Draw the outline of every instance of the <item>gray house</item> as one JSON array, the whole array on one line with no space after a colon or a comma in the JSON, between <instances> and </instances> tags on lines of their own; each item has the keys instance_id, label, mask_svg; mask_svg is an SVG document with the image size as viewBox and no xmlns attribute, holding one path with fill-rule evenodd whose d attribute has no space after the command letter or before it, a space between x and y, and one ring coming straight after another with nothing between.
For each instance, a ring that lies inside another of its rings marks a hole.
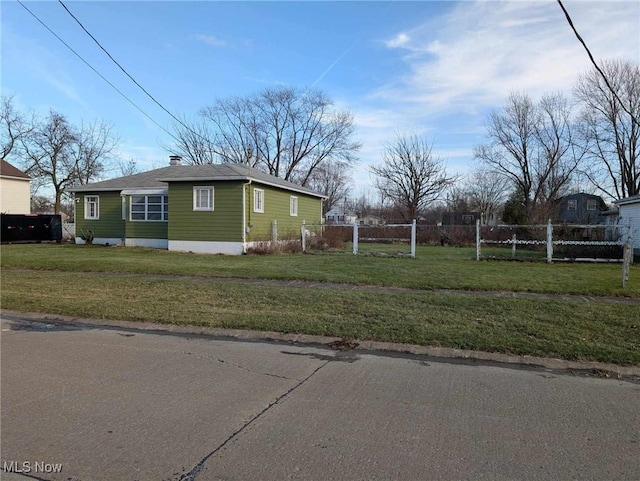
<instances>
[{"instance_id":1,"label":"gray house","mask_svg":"<svg viewBox=\"0 0 640 481\"><path fill-rule=\"evenodd\" d=\"M608 209L607 205L601 197L597 195L582 193L577 193L562 197L559 201L556 210L554 222L573 224L588 224L593 225L606 223L606 217L605 213Z\"/></svg>"}]
</instances>

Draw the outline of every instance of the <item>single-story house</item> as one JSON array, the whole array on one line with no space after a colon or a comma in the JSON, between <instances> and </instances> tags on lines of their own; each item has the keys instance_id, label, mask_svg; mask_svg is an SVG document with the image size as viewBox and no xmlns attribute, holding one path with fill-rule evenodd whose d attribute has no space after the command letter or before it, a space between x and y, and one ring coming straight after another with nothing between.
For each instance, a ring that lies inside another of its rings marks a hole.
<instances>
[{"instance_id":1,"label":"single-story house","mask_svg":"<svg viewBox=\"0 0 640 481\"><path fill-rule=\"evenodd\" d=\"M324 196L309 189L240 164L182 165L173 155L170 166L132 175L90 184L74 188L76 229L76 242L81 243L88 232L93 238L93 243L163 248L169 250L202 253L241 254L257 242L269 241L274 238L274 222L280 239L299 234L302 223L317 224L322 223L322 203Z\"/></svg>"},{"instance_id":2,"label":"single-story house","mask_svg":"<svg viewBox=\"0 0 640 481\"><path fill-rule=\"evenodd\" d=\"M31 209L30 186L31 178L26 174L3 159L0 159L0 212L7 214L30 214Z\"/></svg>"},{"instance_id":3,"label":"single-story house","mask_svg":"<svg viewBox=\"0 0 640 481\"><path fill-rule=\"evenodd\" d=\"M333 208L325 214L325 219L327 223L334 224L352 224L357 223L358 217L355 213L339 208Z\"/></svg>"},{"instance_id":4,"label":"single-story house","mask_svg":"<svg viewBox=\"0 0 640 481\"><path fill-rule=\"evenodd\" d=\"M636 255L640 255L640 195L635 195L627 198L618 200L613 202L618 208L618 225L630 225L630 231L628 235L631 235L633 248Z\"/></svg>"},{"instance_id":5,"label":"single-story house","mask_svg":"<svg viewBox=\"0 0 640 481\"><path fill-rule=\"evenodd\" d=\"M587 224L594 225L606 223L606 217L605 212L608 212L608 207L601 196L585 193L577 193L564 196L559 199L556 209L554 222L573 224Z\"/></svg>"}]
</instances>

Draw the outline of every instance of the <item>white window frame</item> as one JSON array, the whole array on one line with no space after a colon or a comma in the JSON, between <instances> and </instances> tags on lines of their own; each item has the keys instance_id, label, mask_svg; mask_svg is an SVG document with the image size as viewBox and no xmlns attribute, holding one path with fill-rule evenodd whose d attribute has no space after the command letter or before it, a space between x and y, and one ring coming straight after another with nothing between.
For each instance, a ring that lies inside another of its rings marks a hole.
<instances>
[{"instance_id":1,"label":"white window frame","mask_svg":"<svg viewBox=\"0 0 640 481\"><path fill-rule=\"evenodd\" d=\"M99 220L99 196L95 195L84 195L84 220ZM90 211L89 204L95 204L95 211L93 215L90 215ZM95 199L94 201L90 199Z\"/></svg>"},{"instance_id":2,"label":"white window frame","mask_svg":"<svg viewBox=\"0 0 640 481\"><path fill-rule=\"evenodd\" d=\"M214 211L214 195L215 191L213 186L193 186L193 211ZM200 192L207 191L207 205L203 205L201 202Z\"/></svg>"},{"instance_id":3,"label":"white window frame","mask_svg":"<svg viewBox=\"0 0 640 481\"><path fill-rule=\"evenodd\" d=\"M265 192L264 189L260 189L254 188L254 201L253 205L254 209L253 209L255 213L264 213Z\"/></svg>"},{"instance_id":4,"label":"white window frame","mask_svg":"<svg viewBox=\"0 0 640 481\"><path fill-rule=\"evenodd\" d=\"M577 209L577 200L575 199L569 199L567 202L567 210L576 211Z\"/></svg>"},{"instance_id":5,"label":"white window frame","mask_svg":"<svg viewBox=\"0 0 640 481\"><path fill-rule=\"evenodd\" d=\"M589 211L593 211L597 210L597 200L595 199L587 199L587 210Z\"/></svg>"},{"instance_id":6,"label":"white window frame","mask_svg":"<svg viewBox=\"0 0 640 481\"><path fill-rule=\"evenodd\" d=\"M132 222L168 222L168 195L164 194L151 194L147 195L131 195L129 203L129 220ZM161 205L161 208L159 212L149 212L149 197L161 197L161 204L155 203L150 205ZM133 205L140 205L140 203L133 203L133 197L144 197L144 211L133 212ZM160 214L161 219L149 219L149 215L152 214ZM132 214L140 214L144 214L144 219L134 219Z\"/></svg>"},{"instance_id":7,"label":"white window frame","mask_svg":"<svg viewBox=\"0 0 640 481\"><path fill-rule=\"evenodd\" d=\"M290 196L290 216L293 216L297 217L298 215L298 197L296 196Z\"/></svg>"}]
</instances>

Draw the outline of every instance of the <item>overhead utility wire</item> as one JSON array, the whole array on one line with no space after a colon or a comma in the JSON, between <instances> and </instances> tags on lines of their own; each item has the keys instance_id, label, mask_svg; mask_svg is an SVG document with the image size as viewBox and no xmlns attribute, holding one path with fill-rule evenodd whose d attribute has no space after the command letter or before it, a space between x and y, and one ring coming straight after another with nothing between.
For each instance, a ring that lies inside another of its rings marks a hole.
<instances>
[{"instance_id":1,"label":"overhead utility wire","mask_svg":"<svg viewBox=\"0 0 640 481\"><path fill-rule=\"evenodd\" d=\"M605 74L597 64L593 56L586 43L578 32L569 14L560 0L556 0L561 8L567 20L575 35L586 51L590 60L603 79L606 85L625 112L630 115L632 121L636 124L640 124L640 123L633 113L627 108L609 82Z\"/></svg>"},{"instance_id":2,"label":"overhead utility wire","mask_svg":"<svg viewBox=\"0 0 640 481\"><path fill-rule=\"evenodd\" d=\"M180 141L171 133L167 130L136 104L99 72L50 28L27 7L24 4L21 0L16 1L31 15L64 45L86 65L92 70L110 86L140 112L157 126L171 137L178 142Z\"/></svg>"},{"instance_id":3,"label":"overhead utility wire","mask_svg":"<svg viewBox=\"0 0 640 481\"><path fill-rule=\"evenodd\" d=\"M166 108L139 83L135 79L100 43L87 29L80 21L68 8L61 0L57 0L60 4L67 12L78 24L83 30L100 48L120 69L129 79L145 93L148 97L177 122L185 128L194 133L193 131L171 112Z\"/></svg>"}]
</instances>

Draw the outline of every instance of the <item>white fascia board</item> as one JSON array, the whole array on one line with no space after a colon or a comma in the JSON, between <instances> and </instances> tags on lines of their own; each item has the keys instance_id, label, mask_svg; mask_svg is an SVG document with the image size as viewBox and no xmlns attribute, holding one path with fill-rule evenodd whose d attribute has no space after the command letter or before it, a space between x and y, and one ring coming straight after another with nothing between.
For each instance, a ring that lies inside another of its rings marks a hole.
<instances>
[{"instance_id":1,"label":"white fascia board","mask_svg":"<svg viewBox=\"0 0 640 481\"><path fill-rule=\"evenodd\" d=\"M121 191L121 195L165 195L169 192L167 188L140 188L136 189L134 188L132 189L125 189Z\"/></svg>"}]
</instances>

